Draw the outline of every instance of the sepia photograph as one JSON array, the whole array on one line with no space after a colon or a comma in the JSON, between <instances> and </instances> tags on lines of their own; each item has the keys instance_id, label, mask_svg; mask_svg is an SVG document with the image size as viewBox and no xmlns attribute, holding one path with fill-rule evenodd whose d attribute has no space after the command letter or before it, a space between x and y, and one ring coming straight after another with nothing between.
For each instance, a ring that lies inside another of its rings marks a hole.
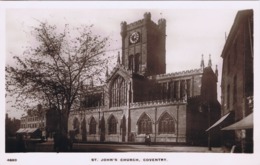
<instances>
[{"instance_id":1,"label":"sepia photograph","mask_svg":"<svg viewBox=\"0 0 260 165\"><path fill-rule=\"evenodd\" d=\"M255 1L250 2L221 2L185 3L163 2L159 6L157 2L116 2L41 3L42 6L27 2L13 7L6 2L1 10L3 39L1 45L3 56L2 91L5 95L3 102L5 107L1 115L3 123L1 141L3 145L4 163L32 164L49 158L46 163L59 162L66 164L81 160L78 164L114 164L118 163L139 164L172 164L175 157L181 156L177 161L195 153L194 161L185 159L184 164L201 163L197 158L222 158L212 164L229 164L224 160L235 155L231 160L243 164L249 158L256 164L257 143L254 116L254 94L255 67L254 52L259 53L259 3ZM27 159L35 156L35 160Z\"/></svg>"}]
</instances>

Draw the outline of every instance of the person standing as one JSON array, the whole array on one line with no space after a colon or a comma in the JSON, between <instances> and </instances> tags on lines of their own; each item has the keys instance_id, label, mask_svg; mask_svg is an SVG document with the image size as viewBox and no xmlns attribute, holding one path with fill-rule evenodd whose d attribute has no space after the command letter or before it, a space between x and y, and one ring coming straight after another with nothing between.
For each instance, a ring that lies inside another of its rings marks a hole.
<instances>
[{"instance_id":1,"label":"person standing","mask_svg":"<svg viewBox=\"0 0 260 165\"><path fill-rule=\"evenodd\" d=\"M150 146L151 142L151 136L147 133L145 137L145 143Z\"/></svg>"}]
</instances>

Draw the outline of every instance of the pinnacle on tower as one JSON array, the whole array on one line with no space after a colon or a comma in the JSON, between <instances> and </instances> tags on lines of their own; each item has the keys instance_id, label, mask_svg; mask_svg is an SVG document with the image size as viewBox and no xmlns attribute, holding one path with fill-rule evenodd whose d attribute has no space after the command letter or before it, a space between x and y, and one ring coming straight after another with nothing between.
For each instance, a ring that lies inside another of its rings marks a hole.
<instances>
[{"instance_id":1,"label":"pinnacle on tower","mask_svg":"<svg viewBox=\"0 0 260 165\"><path fill-rule=\"evenodd\" d=\"M200 66L203 70L204 68L204 58L203 57L204 55L202 53L202 57Z\"/></svg>"},{"instance_id":2,"label":"pinnacle on tower","mask_svg":"<svg viewBox=\"0 0 260 165\"><path fill-rule=\"evenodd\" d=\"M144 16L145 21L150 21L151 19L151 13L150 12L146 12L145 11Z\"/></svg>"},{"instance_id":3,"label":"pinnacle on tower","mask_svg":"<svg viewBox=\"0 0 260 165\"><path fill-rule=\"evenodd\" d=\"M126 36L127 32L126 33L127 29L127 24L124 20L122 23L121 21L121 33L120 33L123 38Z\"/></svg>"},{"instance_id":4,"label":"pinnacle on tower","mask_svg":"<svg viewBox=\"0 0 260 165\"><path fill-rule=\"evenodd\" d=\"M218 80L218 67L217 69L218 66L216 64L215 74Z\"/></svg>"},{"instance_id":5,"label":"pinnacle on tower","mask_svg":"<svg viewBox=\"0 0 260 165\"><path fill-rule=\"evenodd\" d=\"M208 67L211 67L212 66L211 55L210 53L209 56Z\"/></svg>"},{"instance_id":6,"label":"pinnacle on tower","mask_svg":"<svg viewBox=\"0 0 260 165\"><path fill-rule=\"evenodd\" d=\"M118 50L118 54L117 63L120 64L120 52Z\"/></svg>"}]
</instances>

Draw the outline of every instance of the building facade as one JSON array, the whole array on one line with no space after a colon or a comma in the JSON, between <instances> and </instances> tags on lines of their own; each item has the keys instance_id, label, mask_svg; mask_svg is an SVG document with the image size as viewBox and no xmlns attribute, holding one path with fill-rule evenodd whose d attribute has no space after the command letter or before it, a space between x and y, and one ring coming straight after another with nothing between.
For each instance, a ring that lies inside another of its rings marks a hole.
<instances>
[{"instance_id":1,"label":"building facade","mask_svg":"<svg viewBox=\"0 0 260 165\"><path fill-rule=\"evenodd\" d=\"M32 113L30 113L25 116L21 117L20 128L17 132L18 134L33 135L34 137L53 138L54 133L57 132L58 128L58 115L56 111L54 110L43 110L41 114L35 114L33 113L37 110L32 110Z\"/></svg>"},{"instance_id":2,"label":"building facade","mask_svg":"<svg viewBox=\"0 0 260 165\"><path fill-rule=\"evenodd\" d=\"M253 113L253 107L251 103L253 98L254 93L253 86L253 60L254 56L253 47L254 46L253 39L253 10L244 10L238 12L235 19L223 50L221 56L223 59L222 80L221 84L222 98L222 115L230 113L230 117L225 125L232 124L245 118L249 115ZM236 143L240 141L245 138L251 144L253 140L253 130L252 128L244 130L237 127L237 129L230 131L223 131L223 140L226 141L232 140L232 143ZM253 152L252 145L247 152Z\"/></svg>"},{"instance_id":3,"label":"building facade","mask_svg":"<svg viewBox=\"0 0 260 165\"><path fill-rule=\"evenodd\" d=\"M102 86L88 88L88 93L82 97L81 106L80 110L75 110L70 113L68 125L68 130L76 132L76 138L84 141L93 142L144 142L146 134L150 134L152 142L161 143L167 142L178 143L187 143L201 145L207 144L208 136L205 131L209 125L217 120L220 116L220 105L217 99L217 81L218 73L217 69L213 72L211 59L205 68L203 57L201 61L201 66L196 69L172 73L166 73L166 64L165 60L166 52L165 46L166 38L166 19L160 19L157 24L151 20L151 13L145 13L143 19L130 24L123 22L121 24L122 49L122 57L118 56L118 60L117 64L110 74L106 73L106 83ZM217 144L219 139L217 135L211 138L212 142Z\"/></svg>"},{"instance_id":4,"label":"building facade","mask_svg":"<svg viewBox=\"0 0 260 165\"><path fill-rule=\"evenodd\" d=\"M34 138L40 138L45 137L46 133L45 129L46 127L46 117L44 116L29 115L21 117L20 129L16 132L17 136L22 135L27 139Z\"/></svg>"}]
</instances>

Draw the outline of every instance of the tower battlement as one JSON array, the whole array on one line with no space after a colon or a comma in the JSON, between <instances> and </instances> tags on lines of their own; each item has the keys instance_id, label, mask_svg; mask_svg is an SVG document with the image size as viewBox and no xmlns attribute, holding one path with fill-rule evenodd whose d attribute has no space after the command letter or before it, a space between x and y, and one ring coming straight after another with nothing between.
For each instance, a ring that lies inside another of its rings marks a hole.
<instances>
[{"instance_id":1,"label":"tower battlement","mask_svg":"<svg viewBox=\"0 0 260 165\"><path fill-rule=\"evenodd\" d=\"M143 14L143 19L127 24L126 22L122 22L121 25L122 47L122 64L127 68L131 70L135 73L147 76L152 75L158 74L162 74L166 72L165 56L165 52L166 24L166 19L159 19L157 25L151 18L151 12L147 12Z\"/></svg>"}]
</instances>

